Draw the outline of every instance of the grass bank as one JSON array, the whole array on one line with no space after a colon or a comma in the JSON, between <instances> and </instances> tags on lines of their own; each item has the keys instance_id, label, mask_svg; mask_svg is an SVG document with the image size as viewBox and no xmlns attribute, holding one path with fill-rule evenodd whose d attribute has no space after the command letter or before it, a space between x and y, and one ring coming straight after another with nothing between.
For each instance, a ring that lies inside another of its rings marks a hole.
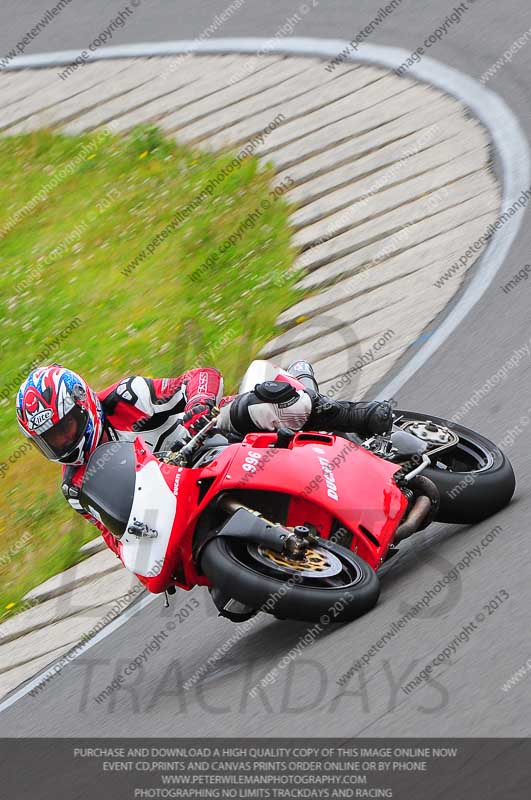
<instances>
[{"instance_id":1,"label":"grass bank","mask_svg":"<svg viewBox=\"0 0 531 800\"><path fill-rule=\"evenodd\" d=\"M272 169L250 156L236 163L230 153L208 154L168 141L154 128L140 128L124 139L106 132L78 137L67 137L46 132L6 138L0 141L0 288L2 368L0 378L0 618L16 611L24 592L79 560L79 546L94 537L95 530L69 509L59 490L60 470L26 444L17 427L14 410L16 387L33 366L57 361L82 374L97 390L131 373L162 377L178 375L192 366L215 365L224 373L227 393L234 391L246 365L272 335L277 313L298 299L289 270L293 263L284 188L271 192Z\"/></svg>"}]
</instances>

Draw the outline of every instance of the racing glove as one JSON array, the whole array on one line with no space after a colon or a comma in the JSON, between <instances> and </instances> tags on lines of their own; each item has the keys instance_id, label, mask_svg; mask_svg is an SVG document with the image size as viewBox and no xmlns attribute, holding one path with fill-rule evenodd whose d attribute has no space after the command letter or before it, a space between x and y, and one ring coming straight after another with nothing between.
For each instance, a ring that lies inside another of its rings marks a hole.
<instances>
[{"instance_id":1,"label":"racing glove","mask_svg":"<svg viewBox=\"0 0 531 800\"><path fill-rule=\"evenodd\" d=\"M193 437L196 434L205 427L208 422L212 420L213 416L213 409L215 405L215 401L210 399L206 399L202 402L194 405L184 413L182 420L182 424Z\"/></svg>"}]
</instances>

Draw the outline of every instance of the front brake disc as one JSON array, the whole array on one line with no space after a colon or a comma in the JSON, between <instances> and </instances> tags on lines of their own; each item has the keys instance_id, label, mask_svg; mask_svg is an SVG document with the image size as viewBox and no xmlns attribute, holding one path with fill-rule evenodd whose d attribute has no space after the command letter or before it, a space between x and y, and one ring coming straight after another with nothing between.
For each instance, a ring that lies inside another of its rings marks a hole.
<instances>
[{"instance_id":1,"label":"front brake disc","mask_svg":"<svg viewBox=\"0 0 531 800\"><path fill-rule=\"evenodd\" d=\"M305 550L302 559L295 559L286 554L277 552L259 545L248 543L248 552L258 561L271 569L272 567L290 574L298 574L304 577L315 578L333 577L342 571L343 566L339 558L329 551L320 547L311 547Z\"/></svg>"}]
</instances>

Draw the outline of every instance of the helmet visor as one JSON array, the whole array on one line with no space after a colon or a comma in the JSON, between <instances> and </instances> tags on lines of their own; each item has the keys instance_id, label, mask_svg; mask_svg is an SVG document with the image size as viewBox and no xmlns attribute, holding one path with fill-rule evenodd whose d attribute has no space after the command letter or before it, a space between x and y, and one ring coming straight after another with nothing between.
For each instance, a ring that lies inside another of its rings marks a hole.
<instances>
[{"instance_id":1,"label":"helmet visor","mask_svg":"<svg viewBox=\"0 0 531 800\"><path fill-rule=\"evenodd\" d=\"M79 445L85 433L88 419L88 414L87 410L76 404L71 409L61 420L61 421L39 436L35 438L35 443L44 453L47 457L55 460L64 458Z\"/></svg>"}]
</instances>

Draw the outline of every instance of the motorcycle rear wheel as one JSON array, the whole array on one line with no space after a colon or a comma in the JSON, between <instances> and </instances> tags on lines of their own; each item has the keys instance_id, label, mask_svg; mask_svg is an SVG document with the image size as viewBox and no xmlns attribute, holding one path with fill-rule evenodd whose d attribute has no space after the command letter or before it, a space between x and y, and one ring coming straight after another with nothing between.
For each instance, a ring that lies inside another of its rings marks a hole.
<instances>
[{"instance_id":1,"label":"motorcycle rear wheel","mask_svg":"<svg viewBox=\"0 0 531 800\"><path fill-rule=\"evenodd\" d=\"M216 537L206 546L201 558L201 568L215 586L231 597L247 605L282 618L322 623L351 621L366 613L376 605L380 590L379 580L374 570L353 552L324 539L320 539L318 549L321 554L325 551L331 554L334 564L340 563L340 571L331 577L307 577L295 566L291 566L288 558L271 556L269 566L263 552L257 556L253 551L259 550L244 540L225 537Z\"/></svg>"},{"instance_id":2,"label":"motorcycle rear wheel","mask_svg":"<svg viewBox=\"0 0 531 800\"><path fill-rule=\"evenodd\" d=\"M446 523L469 524L479 522L503 509L510 501L514 493L516 484L514 473L509 460L495 444L478 433L459 424L431 415L399 410L394 412L395 418L402 417L409 420L431 421L442 426L447 427L460 437L459 444L434 456L435 466L427 468L421 473L433 481L439 490L441 503L435 520Z\"/></svg>"}]
</instances>

